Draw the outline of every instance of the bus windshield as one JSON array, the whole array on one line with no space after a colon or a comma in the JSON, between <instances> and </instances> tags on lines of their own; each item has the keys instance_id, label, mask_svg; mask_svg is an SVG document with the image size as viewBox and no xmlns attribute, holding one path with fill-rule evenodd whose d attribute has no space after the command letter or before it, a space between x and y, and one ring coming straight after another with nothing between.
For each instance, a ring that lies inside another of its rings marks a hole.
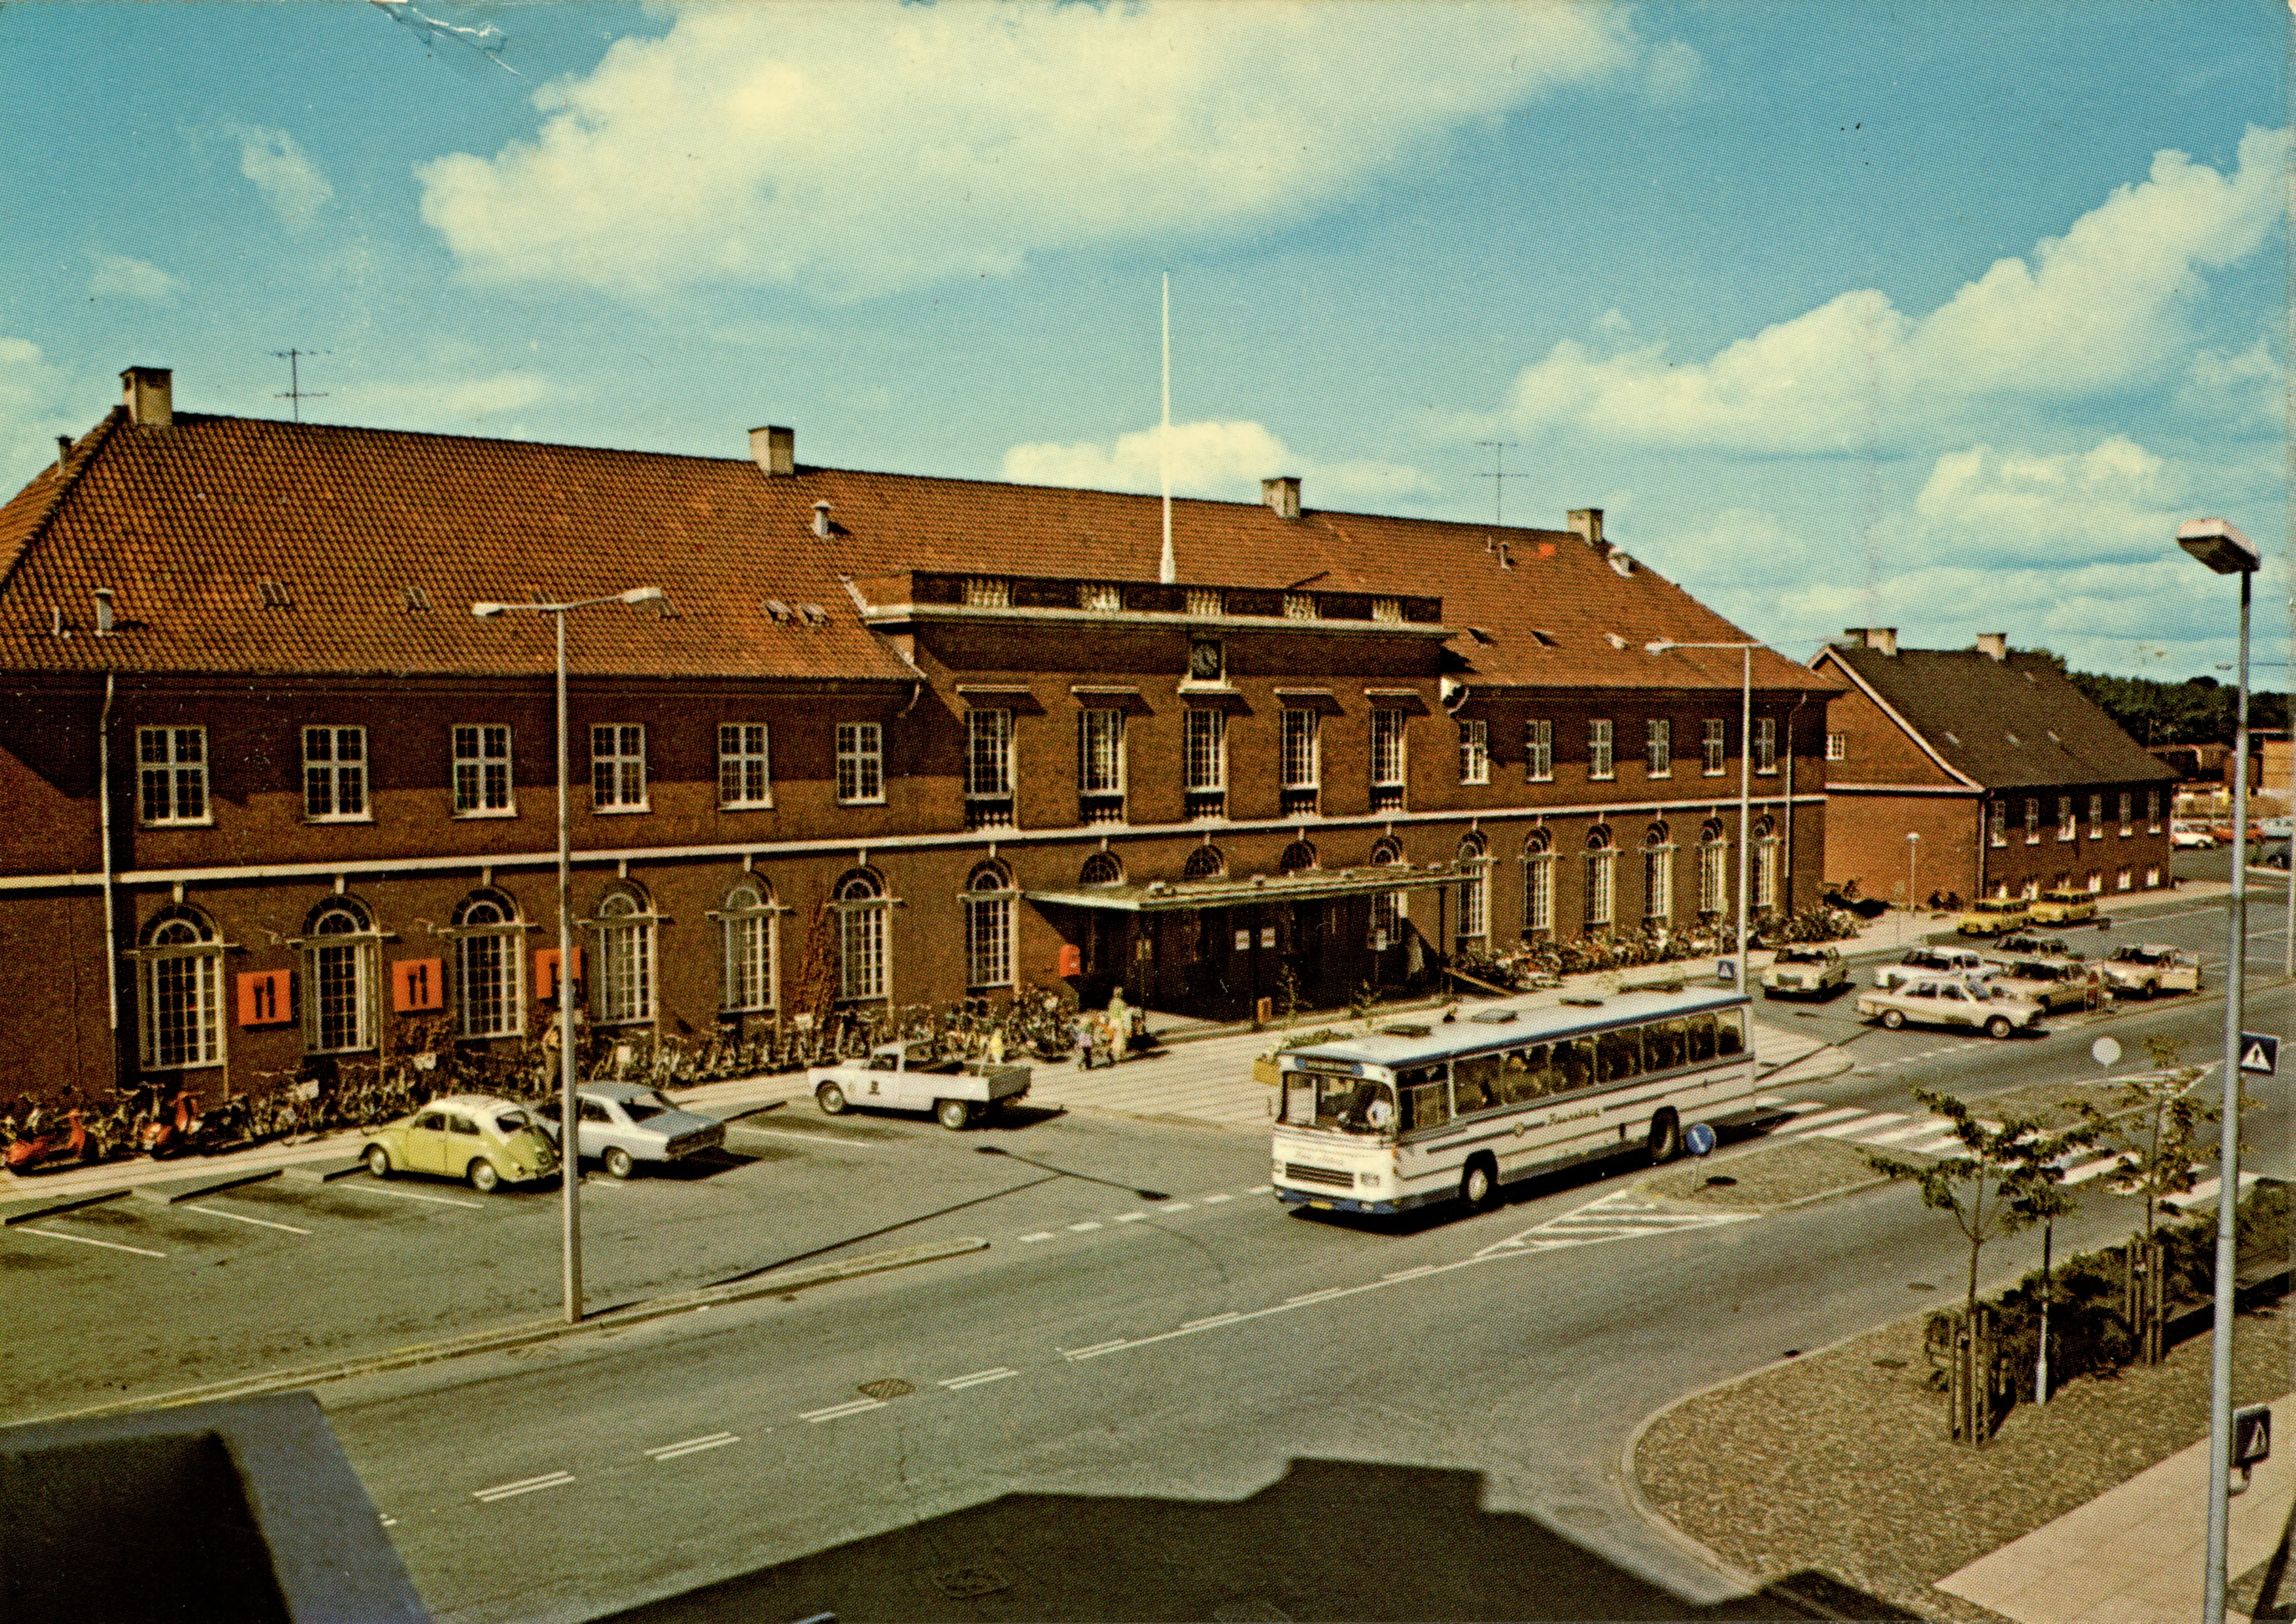
<instances>
[{"instance_id":1,"label":"bus windshield","mask_svg":"<svg viewBox=\"0 0 2296 1624\"><path fill-rule=\"evenodd\" d=\"M1341 1074L1299 1070L1289 1073L1283 1121L1290 1126L1325 1128L1365 1135L1391 1135L1396 1117L1393 1090L1389 1084Z\"/></svg>"}]
</instances>

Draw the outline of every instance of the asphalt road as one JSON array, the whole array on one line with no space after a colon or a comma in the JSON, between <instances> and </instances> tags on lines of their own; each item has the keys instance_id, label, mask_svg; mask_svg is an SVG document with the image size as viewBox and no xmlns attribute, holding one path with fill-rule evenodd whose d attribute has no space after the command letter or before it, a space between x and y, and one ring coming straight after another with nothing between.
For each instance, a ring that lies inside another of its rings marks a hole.
<instances>
[{"instance_id":1,"label":"asphalt road","mask_svg":"<svg viewBox=\"0 0 2296 1624\"><path fill-rule=\"evenodd\" d=\"M734 1136L738 1160L704 1177L591 1187L593 1301L752 1268L843 1242L847 1251L965 1234L989 1239L987 1251L900 1273L326 1387L322 1399L427 1602L442 1619L733 1618L1372 1617L1673 1618L1777 1616L1775 1605L1722 1606L1715 1578L1636 1519L1619 1487L1620 1453L1642 1416L1684 1391L1853 1333L1956 1288L1964 1257L1948 1220L1887 1187L1753 1220L1658 1228L1615 1204L1624 1167L1532 1184L1498 1211L1365 1227L1290 1215L1267 1195L1264 1136L1083 1114L961 1136L906 1118L820 1118L798 1104ZM20 1288L1 1413L12 1419L259 1366L407 1341L480 1318L548 1314L555 1301L555 1202L361 1178L322 1188L258 1185L183 1210L125 1202L0 1235L0 1259ZM1793 1095L1808 1120L1920 1121L1913 1085L1976 1096L2033 1082L2095 1079L2089 1040L2110 1030L2138 1069L2150 1032L2205 1062L2221 1045L2221 907L2174 903L2090 937L2092 954L2132 939L2200 946L2210 961L2210 994L2055 1020L2047 1037L2002 1041L1862 1026L1849 1003L1766 1013L1842 1044L1857 1070ZM2128 1206L2094 1184L2060 1251L2125 1234ZM2284 1112L2269 1109L2251 1133L2251 1166L2286 1173ZM2287 1030L2290 991L2259 973L2245 1025ZM2258 917L2251 959L2276 972L2278 918ZM1988 1275L2031 1267L2014 1241L1987 1254ZM1064 1173L977 1152L993 1143Z\"/></svg>"}]
</instances>

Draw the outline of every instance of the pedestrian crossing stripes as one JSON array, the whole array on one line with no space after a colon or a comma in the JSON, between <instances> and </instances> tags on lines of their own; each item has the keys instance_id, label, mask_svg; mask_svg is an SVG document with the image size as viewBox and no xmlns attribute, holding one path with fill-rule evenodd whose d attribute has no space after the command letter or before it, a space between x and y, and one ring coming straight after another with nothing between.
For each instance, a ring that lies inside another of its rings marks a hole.
<instances>
[{"instance_id":1,"label":"pedestrian crossing stripes","mask_svg":"<svg viewBox=\"0 0 2296 1624\"><path fill-rule=\"evenodd\" d=\"M1669 1210L1629 1191L1620 1191L1547 1220L1479 1250L1477 1257L1592 1244L1636 1236L1711 1227L1756 1217L1751 1212L1684 1212Z\"/></svg>"}]
</instances>

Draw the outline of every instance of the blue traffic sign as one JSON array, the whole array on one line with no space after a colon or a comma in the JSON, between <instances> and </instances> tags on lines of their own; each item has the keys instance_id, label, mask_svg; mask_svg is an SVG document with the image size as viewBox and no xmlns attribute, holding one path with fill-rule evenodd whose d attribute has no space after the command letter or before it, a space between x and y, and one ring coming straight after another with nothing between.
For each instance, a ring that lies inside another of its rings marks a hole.
<instances>
[{"instance_id":1,"label":"blue traffic sign","mask_svg":"<svg viewBox=\"0 0 2296 1624\"><path fill-rule=\"evenodd\" d=\"M2243 1032L2240 1038L2240 1054L2238 1068L2242 1072L2264 1076L2276 1076L2279 1038L2273 1035Z\"/></svg>"},{"instance_id":2,"label":"blue traffic sign","mask_svg":"<svg viewBox=\"0 0 2296 1624\"><path fill-rule=\"evenodd\" d=\"M1685 1132L1684 1144L1692 1155L1704 1157L1714 1148L1716 1137L1713 1128L1705 1122L1693 1123Z\"/></svg>"}]
</instances>

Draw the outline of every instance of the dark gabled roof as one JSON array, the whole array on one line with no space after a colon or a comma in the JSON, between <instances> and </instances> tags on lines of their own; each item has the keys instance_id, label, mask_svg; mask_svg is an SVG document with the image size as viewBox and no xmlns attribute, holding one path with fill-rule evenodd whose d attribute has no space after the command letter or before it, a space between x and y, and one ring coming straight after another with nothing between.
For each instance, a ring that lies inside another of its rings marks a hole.
<instances>
[{"instance_id":1,"label":"dark gabled roof","mask_svg":"<svg viewBox=\"0 0 2296 1624\"><path fill-rule=\"evenodd\" d=\"M168 428L133 425L120 408L0 510L0 669L275 674L519 674L548 669L552 643L542 616L474 621L469 603L664 586L672 615L607 607L569 619L570 664L591 674L907 680L915 674L888 641L867 628L843 580L924 569L1153 582L1161 545L1160 504L1154 496L811 467L768 479L753 462L177 413ZM1574 534L1310 510L1292 521L1259 504L1180 500L1172 504L1177 579L1245 587L1439 595L1463 678L1474 686L1730 690L1740 685L1734 652L1645 653L1648 640L1734 642L1744 635L1645 565L1607 556ZM1759 687L1826 692L1833 681L1765 650L1755 659ZM92 589L113 588L121 635L92 636ZM829 503L832 534L812 533L817 502ZM775 617L767 601L826 612Z\"/></svg>"},{"instance_id":2,"label":"dark gabled roof","mask_svg":"<svg viewBox=\"0 0 2296 1624\"><path fill-rule=\"evenodd\" d=\"M2178 775L2138 744L2071 683L2051 658L2041 653L2013 651L1998 661L1980 650L1944 651L1904 649L1891 655L1865 645L1833 645L1821 651L1816 664L1836 661L1916 732L1920 742L1956 772L1987 789L2110 783L2174 782Z\"/></svg>"}]
</instances>

